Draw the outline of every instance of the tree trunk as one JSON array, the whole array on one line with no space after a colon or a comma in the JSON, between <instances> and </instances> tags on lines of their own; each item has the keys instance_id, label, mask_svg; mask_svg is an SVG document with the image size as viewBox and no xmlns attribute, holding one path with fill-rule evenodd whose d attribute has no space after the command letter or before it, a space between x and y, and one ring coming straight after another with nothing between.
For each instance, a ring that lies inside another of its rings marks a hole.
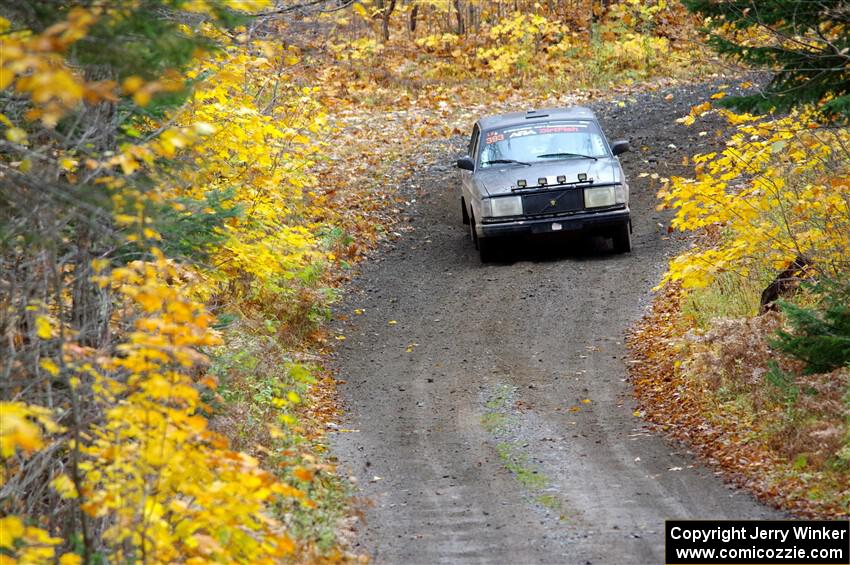
<instances>
[{"instance_id":1,"label":"tree trunk","mask_svg":"<svg viewBox=\"0 0 850 565\"><path fill-rule=\"evenodd\" d=\"M96 257L91 251L92 243L91 230L90 226L80 226L77 231L77 255L74 261L75 267L74 278L72 288L72 303L70 315L71 326L78 332L78 341L82 345L98 348L104 345L109 337L109 321L111 305L106 291L92 281L91 261Z\"/></svg>"},{"instance_id":2,"label":"tree trunk","mask_svg":"<svg viewBox=\"0 0 850 565\"><path fill-rule=\"evenodd\" d=\"M409 28L411 35L415 34L416 29L419 6L420 5L416 4L412 8L410 14L409 24Z\"/></svg>"},{"instance_id":3,"label":"tree trunk","mask_svg":"<svg viewBox=\"0 0 850 565\"><path fill-rule=\"evenodd\" d=\"M454 0L454 4L456 15L456 23L457 21L456 30L456 35L462 35L465 33L465 29L463 17L463 13L461 4L460 0Z\"/></svg>"},{"instance_id":4,"label":"tree trunk","mask_svg":"<svg viewBox=\"0 0 850 565\"><path fill-rule=\"evenodd\" d=\"M382 39L384 43L388 42L390 38L390 33L389 24L390 18L396 6L396 0L390 0L389 4L386 4L384 0L378 0L377 7L379 10L381 21Z\"/></svg>"}]
</instances>

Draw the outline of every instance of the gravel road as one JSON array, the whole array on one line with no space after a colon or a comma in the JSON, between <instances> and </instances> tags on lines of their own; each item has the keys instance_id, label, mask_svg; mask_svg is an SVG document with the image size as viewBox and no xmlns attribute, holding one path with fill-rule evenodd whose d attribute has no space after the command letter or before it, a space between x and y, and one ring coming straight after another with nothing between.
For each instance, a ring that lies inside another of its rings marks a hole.
<instances>
[{"instance_id":1,"label":"gravel road","mask_svg":"<svg viewBox=\"0 0 850 565\"><path fill-rule=\"evenodd\" d=\"M664 214L655 210L656 179L639 173L687 174L681 158L716 144L714 130L702 135L673 121L713 91L699 85L633 96L624 106L609 102L595 105L609 138L630 137L633 150L621 158L631 181L635 251L624 256L611 253L602 239L522 244L498 264L481 265L461 221L452 158L461 154L465 139L452 140L456 153L429 167L418 179L419 189L409 189L411 231L366 264L338 311L348 317L335 328L346 336L338 350L340 389L347 412L346 431L332 434L332 448L343 470L355 478L365 501L357 542L379 564L493 563L662 564L665 518L736 519L778 517L744 492L731 488L684 449L651 431L634 412L623 344L625 329L641 315L669 256L680 244L667 234Z\"/></svg>"}]
</instances>

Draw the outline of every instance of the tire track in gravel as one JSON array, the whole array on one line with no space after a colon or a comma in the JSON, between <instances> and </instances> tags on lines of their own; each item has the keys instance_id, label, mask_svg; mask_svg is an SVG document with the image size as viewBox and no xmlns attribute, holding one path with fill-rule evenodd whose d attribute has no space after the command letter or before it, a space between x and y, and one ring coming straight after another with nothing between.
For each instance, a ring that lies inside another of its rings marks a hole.
<instances>
[{"instance_id":1,"label":"tire track in gravel","mask_svg":"<svg viewBox=\"0 0 850 565\"><path fill-rule=\"evenodd\" d=\"M676 242L667 236L663 214L655 211L655 189L641 171L667 176L688 173L680 163L684 154L708 150L714 136L700 136L673 121L712 92L705 84L636 95L625 107L605 102L594 106L610 138L631 137L633 150L621 158L631 182L635 251L626 255L612 255L602 240L520 245L505 263L481 266L460 219L456 177L448 155L419 178L409 234L365 265L339 312L349 314L356 307L366 312L337 324L347 338L338 349L337 367L351 432L332 434L332 450L372 505L365 507L358 542L379 563L663 563L663 525L667 518L755 518L779 516L744 493L727 486L683 449L652 432L635 416L625 361L624 332L641 314ZM510 401L496 417L491 399L496 391L510 391ZM497 430L487 425L488 417L505 420ZM455 139L452 145L460 155L465 139Z\"/></svg>"}]
</instances>

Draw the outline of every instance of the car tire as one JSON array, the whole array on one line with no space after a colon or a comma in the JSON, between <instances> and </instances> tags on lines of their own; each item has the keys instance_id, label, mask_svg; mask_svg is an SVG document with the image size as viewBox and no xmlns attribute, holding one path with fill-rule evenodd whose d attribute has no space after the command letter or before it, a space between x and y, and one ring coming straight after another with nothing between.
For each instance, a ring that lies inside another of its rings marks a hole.
<instances>
[{"instance_id":1,"label":"car tire","mask_svg":"<svg viewBox=\"0 0 850 565\"><path fill-rule=\"evenodd\" d=\"M486 238L484 239L477 238L477 245L481 262L486 263L494 261L498 256L498 254L495 241Z\"/></svg>"},{"instance_id":2,"label":"car tire","mask_svg":"<svg viewBox=\"0 0 850 565\"><path fill-rule=\"evenodd\" d=\"M470 214L470 234L474 247L478 250L480 259L482 263L492 262L496 258L497 254L494 241L488 238L482 239L478 237L475 228L475 223L476 225L474 214Z\"/></svg>"},{"instance_id":3,"label":"car tire","mask_svg":"<svg viewBox=\"0 0 850 565\"><path fill-rule=\"evenodd\" d=\"M466 204L463 198L461 198L462 216L462 222L465 226L466 225L470 224L470 217L466 207Z\"/></svg>"},{"instance_id":4,"label":"car tire","mask_svg":"<svg viewBox=\"0 0 850 565\"><path fill-rule=\"evenodd\" d=\"M631 226L629 222L619 227L612 236L613 248L616 253L627 253L632 250L631 233Z\"/></svg>"}]
</instances>

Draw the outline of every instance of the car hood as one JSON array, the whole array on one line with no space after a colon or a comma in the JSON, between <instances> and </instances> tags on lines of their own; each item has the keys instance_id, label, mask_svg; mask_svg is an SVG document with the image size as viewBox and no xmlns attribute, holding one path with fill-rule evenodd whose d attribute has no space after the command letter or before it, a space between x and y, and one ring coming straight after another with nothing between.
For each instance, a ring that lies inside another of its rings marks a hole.
<instances>
[{"instance_id":1,"label":"car hood","mask_svg":"<svg viewBox=\"0 0 850 565\"><path fill-rule=\"evenodd\" d=\"M557 177L562 175L566 177L568 183L578 181L578 175L582 173L586 174L588 180L592 180L594 184L607 184L623 182L619 161L613 158L600 158L595 161L591 159L572 159L549 162L535 163L529 166L513 165L489 168L478 171L475 175L475 179L490 196L510 193L512 189L517 187L517 179L525 179L529 188L537 187L539 178L546 177L548 186L557 184Z\"/></svg>"}]
</instances>

